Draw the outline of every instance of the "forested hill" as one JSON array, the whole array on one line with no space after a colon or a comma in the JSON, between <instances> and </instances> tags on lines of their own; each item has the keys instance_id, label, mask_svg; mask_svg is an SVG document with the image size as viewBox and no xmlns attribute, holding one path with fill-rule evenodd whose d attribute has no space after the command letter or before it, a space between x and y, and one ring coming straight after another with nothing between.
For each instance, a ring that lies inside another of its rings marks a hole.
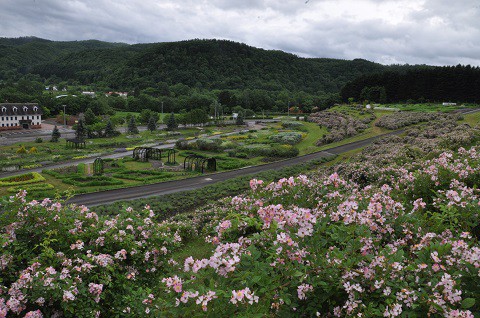
<instances>
[{"instance_id":1,"label":"forested hill","mask_svg":"<svg viewBox=\"0 0 480 318\"><path fill-rule=\"evenodd\" d=\"M359 59L351 61L346 60L301 58L284 52L259 49L235 42L222 40L193 40L177 42L129 45L96 41L57 42L35 38L22 38L18 39L0 39L0 79L7 79L17 73L23 74L32 73L40 75L44 79L52 78L83 84L95 84L99 89L104 88L129 90L150 87L159 82L164 82L170 85L180 83L193 87L207 89L244 89L251 88L273 91L287 90L292 91L303 91L313 94L337 92L348 82L361 75L384 71L386 66Z\"/></svg>"},{"instance_id":2,"label":"forested hill","mask_svg":"<svg viewBox=\"0 0 480 318\"><path fill-rule=\"evenodd\" d=\"M34 37L22 37L20 38L0 38L0 79L8 79L18 74L16 73L25 74L31 72L33 66L44 63L48 63L59 57L66 54L88 50L107 49L112 49L116 47L126 47L127 44L102 42L97 40L77 41L64 42L47 40Z\"/></svg>"}]
</instances>

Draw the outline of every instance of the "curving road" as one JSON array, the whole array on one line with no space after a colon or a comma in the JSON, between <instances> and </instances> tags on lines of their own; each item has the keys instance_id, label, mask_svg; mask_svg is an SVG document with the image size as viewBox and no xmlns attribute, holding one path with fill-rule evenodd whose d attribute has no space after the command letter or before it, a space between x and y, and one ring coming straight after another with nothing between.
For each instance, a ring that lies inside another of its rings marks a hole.
<instances>
[{"instance_id":1,"label":"curving road","mask_svg":"<svg viewBox=\"0 0 480 318\"><path fill-rule=\"evenodd\" d=\"M120 189L76 195L67 202L89 206L93 206L110 203L118 201L130 200L173 193L201 188L207 185L227 180L239 176L254 174L263 171L278 169L288 166L299 164L312 160L318 159L341 154L353 150L365 147L377 139L392 135L397 135L403 133L403 130L398 130L390 133L347 144L328 149L328 150L284 160L257 166L246 167L241 169L224 172L215 173L187 179L172 181Z\"/></svg>"}]
</instances>

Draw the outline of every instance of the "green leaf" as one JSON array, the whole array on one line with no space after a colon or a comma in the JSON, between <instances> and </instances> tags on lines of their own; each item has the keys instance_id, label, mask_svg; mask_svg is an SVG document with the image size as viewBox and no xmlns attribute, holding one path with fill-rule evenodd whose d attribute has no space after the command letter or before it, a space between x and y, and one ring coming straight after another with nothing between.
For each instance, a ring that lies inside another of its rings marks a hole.
<instances>
[{"instance_id":1,"label":"green leaf","mask_svg":"<svg viewBox=\"0 0 480 318\"><path fill-rule=\"evenodd\" d=\"M473 307L475 304L475 299L473 298L467 298L463 300L461 304L462 309L467 309Z\"/></svg>"},{"instance_id":2,"label":"green leaf","mask_svg":"<svg viewBox=\"0 0 480 318\"><path fill-rule=\"evenodd\" d=\"M299 277L304 275L303 272L297 271L292 275L295 277Z\"/></svg>"}]
</instances>

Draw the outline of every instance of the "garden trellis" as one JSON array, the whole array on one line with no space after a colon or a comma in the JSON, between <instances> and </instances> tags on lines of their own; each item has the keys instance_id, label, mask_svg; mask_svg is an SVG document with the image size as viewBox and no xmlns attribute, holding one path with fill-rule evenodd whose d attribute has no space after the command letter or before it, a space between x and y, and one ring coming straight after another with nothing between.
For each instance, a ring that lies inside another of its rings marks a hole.
<instances>
[{"instance_id":1,"label":"garden trellis","mask_svg":"<svg viewBox=\"0 0 480 318\"><path fill-rule=\"evenodd\" d=\"M199 155L191 154L193 155L188 155L184 160L184 170L198 171L202 173L207 172L211 172L216 171L216 159L212 157L207 158Z\"/></svg>"},{"instance_id":2,"label":"garden trellis","mask_svg":"<svg viewBox=\"0 0 480 318\"><path fill-rule=\"evenodd\" d=\"M167 163L175 163L176 161L176 151L173 149L161 149L149 147L136 147L133 152L133 158L140 161L147 162L149 159L161 161L163 152L166 151L167 157Z\"/></svg>"},{"instance_id":3,"label":"garden trellis","mask_svg":"<svg viewBox=\"0 0 480 318\"><path fill-rule=\"evenodd\" d=\"M104 163L103 159L99 158L96 158L93 164L94 175L102 175L104 171Z\"/></svg>"},{"instance_id":4,"label":"garden trellis","mask_svg":"<svg viewBox=\"0 0 480 318\"><path fill-rule=\"evenodd\" d=\"M77 149L80 148L86 148L86 142L82 139L75 138L73 139L66 139L66 143L67 147L73 147Z\"/></svg>"}]
</instances>

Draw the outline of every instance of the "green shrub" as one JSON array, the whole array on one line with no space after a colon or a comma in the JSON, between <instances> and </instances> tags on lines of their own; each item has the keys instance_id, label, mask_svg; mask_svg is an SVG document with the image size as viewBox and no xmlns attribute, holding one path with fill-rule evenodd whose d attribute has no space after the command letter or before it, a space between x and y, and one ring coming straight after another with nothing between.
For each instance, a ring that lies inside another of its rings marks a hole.
<instances>
[{"instance_id":1,"label":"green shrub","mask_svg":"<svg viewBox=\"0 0 480 318\"><path fill-rule=\"evenodd\" d=\"M196 141L196 145L199 150L208 151L213 151L215 152L220 150L221 148L222 141L219 139L199 139L197 140Z\"/></svg>"},{"instance_id":2,"label":"green shrub","mask_svg":"<svg viewBox=\"0 0 480 318\"><path fill-rule=\"evenodd\" d=\"M218 169L223 170L229 170L238 169L247 166L251 165L251 163L247 161L239 160L231 158L225 158L217 160L217 165ZM241 158L238 156L243 154L242 153L238 153L236 157Z\"/></svg>"},{"instance_id":3,"label":"green shrub","mask_svg":"<svg viewBox=\"0 0 480 318\"><path fill-rule=\"evenodd\" d=\"M302 140L302 134L297 132L284 132L273 135L270 136L269 139L275 142L283 144L294 145L298 143Z\"/></svg>"}]
</instances>

